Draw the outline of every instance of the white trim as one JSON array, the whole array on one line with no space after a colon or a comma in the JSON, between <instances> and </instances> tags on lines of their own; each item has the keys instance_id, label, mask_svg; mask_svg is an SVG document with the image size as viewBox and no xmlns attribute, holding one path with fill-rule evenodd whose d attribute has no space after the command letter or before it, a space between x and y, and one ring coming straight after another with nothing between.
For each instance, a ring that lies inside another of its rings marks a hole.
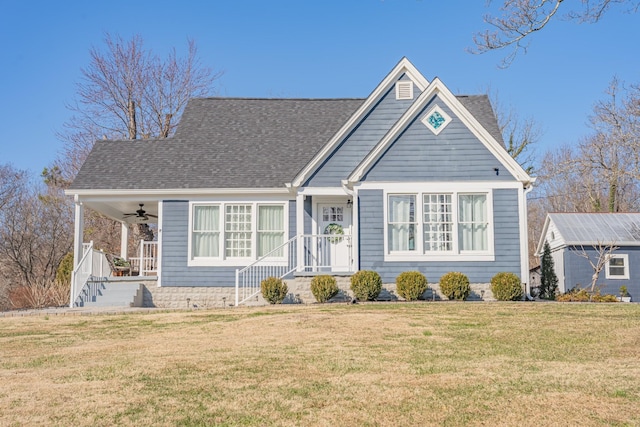
<instances>
[{"instance_id":1,"label":"white trim","mask_svg":"<svg viewBox=\"0 0 640 427\"><path fill-rule=\"evenodd\" d=\"M67 196L116 196L121 198L127 196L136 196L132 198L147 197L148 201L165 199L169 199L173 196L179 197L190 196L232 195L235 194L241 195L250 194L291 194L291 189L285 187L281 188L204 188L174 189L69 189L64 191Z\"/></svg>"},{"instance_id":2,"label":"white trim","mask_svg":"<svg viewBox=\"0 0 640 427\"><path fill-rule=\"evenodd\" d=\"M403 74L406 74L416 85L422 92L430 84L405 56L399 62L374 90L358 109L342 127L303 169L292 181L291 187L300 187L320 165L326 158L345 137L349 132L375 104Z\"/></svg>"},{"instance_id":3,"label":"white trim","mask_svg":"<svg viewBox=\"0 0 640 427\"><path fill-rule=\"evenodd\" d=\"M414 98L414 94L413 87L414 85L412 80L402 80L395 83L395 92L396 100L411 100Z\"/></svg>"},{"instance_id":4,"label":"white trim","mask_svg":"<svg viewBox=\"0 0 640 427\"><path fill-rule=\"evenodd\" d=\"M83 243L84 221L84 208L83 203L78 200L78 197L75 197L74 210L74 269L76 268L84 255L83 250Z\"/></svg>"},{"instance_id":5,"label":"white trim","mask_svg":"<svg viewBox=\"0 0 640 427\"><path fill-rule=\"evenodd\" d=\"M608 259L606 263L605 270L605 275L606 279L615 280L629 280L629 259L628 254L611 254ZM624 275L610 275L610 259L624 259Z\"/></svg>"},{"instance_id":6,"label":"white trim","mask_svg":"<svg viewBox=\"0 0 640 427\"><path fill-rule=\"evenodd\" d=\"M300 236L304 235L304 204L306 197L302 193L298 193L296 197L296 236ZM304 247L300 244L296 244L297 252L297 271L301 271L304 263L303 261L304 257ZM300 240L298 238L298 243Z\"/></svg>"},{"instance_id":7,"label":"white trim","mask_svg":"<svg viewBox=\"0 0 640 427\"><path fill-rule=\"evenodd\" d=\"M438 95L441 99L463 123L518 181L527 184L534 182L535 178L530 177L522 168L471 114L437 77L436 77L403 115L354 170L348 178L349 182L354 183L359 182L365 174L383 154L392 142L396 140L417 115L434 96Z\"/></svg>"},{"instance_id":8,"label":"white trim","mask_svg":"<svg viewBox=\"0 0 640 427\"><path fill-rule=\"evenodd\" d=\"M370 182L365 181L354 185L354 188L360 190L376 190L380 189L389 191L402 192L451 192L458 191L463 187L465 191L472 192L480 192L489 190L504 189L522 189L522 184L514 181L436 181L419 182L417 181L399 182L384 182L380 181Z\"/></svg>"},{"instance_id":9,"label":"white trim","mask_svg":"<svg viewBox=\"0 0 640 427\"><path fill-rule=\"evenodd\" d=\"M304 187L299 190L299 194L317 196L351 196L343 187Z\"/></svg>"},{"instance_id":10,"label":"white trim","mask_svg":"<svg viewBox=\"0 0 640 427\"><path fill-rule=\"evenodd\" d=\"M120 254L121 258L126 259L124 260L128 259L128 247L129 229L129 225L126 221L121 221L121 243Z\"/></svg>"},{"instance_id":11,"label":"white trim","mask_svg":"<svg viewBox=\"0 0 640 427\"><path fill-rule=\"evenodd\" d=\"M289 201L254 201L256 200L231 201L227 200L197 201L192 201L189 201L188 235L187 262L187 267L208 266L246 266L251 264L259 258L257 252L257 237L258 207L266 205L276 206L283 206L284 236L284 243L289 239ZM220 206L220 213L219 220L220 222L219 257L211 257L193 258L192 251L193 207L199 205L215 205ZM231 204L243 204L252 206L251 223L251 257L226 257L225 238L225 218L226 206ZM286 263L287 258L287 254L283 254L283 257L273 258L273 264Z\"/></svg>"},{"instance_id":12,"label":"white trim","mask_svg":"<svg viewBox=\"0 0 640 427\"><path fill-rule=\"evenodd\" d=\"M448 124L450 124L452 120L450 116L440 107L436 104L424 115L421 121L426 127L436 135L446 128ZM435 113L439 114L444 120L444 121L438 128L434 128L432 124L429 121L429 117Z\"/></svg>"},{"instance_id":13,"label":"white trim","mask_svg":"<svg viewBox=\"0 0 640 427\"><path fill-rule=\"evenodd\" d=\"M414 185L403 185L404 191L398 191L386 188L383 189L383 220L384 224L383 239L384 262L443 261L495 261L494 232L495 234L493 204L493 189L489 188L471 190L467 188L463 191L459 191L460 187L445 190L422 183L421 188ZM440 251L424 252L423 224L424 220L423 209L423 194L452 194L453 244L453 250L449 252ZM487 251L462 251L459 247L459 220L458 215L459 195L482 194L486 195L487 211ZM415 241L416 246L415 251L388 253L388 201L389 195L402 195L416 195L415 217L417 225Z\"/></svg>"},{"instance_id":14,"label":"white trim","mask_svg":"<svg viewBox=\"0 0 640 427\"><path fill-rule=\"evenodd\" d=\"M163 234L162 230L163 226L163 207L164 201L158 201L158 225L157 230L158 235L157 256L157 287L161 287L162 277L162 265L163 243Z\"/></svg>"},{"instance_id":15,"label":"white trim","mask_svg":"<svg viewBox=\"0 0 640 427\"><path fill-rule=\"evenodd\" d=\"M531 184L529 187L519 189L518 193L519 215L520 248L521 270L521 282L525 283L525 289L528 295L530 292L530 284L529 267L528 244L527 194L534 188Z\"/></svg>"}]
</instances>

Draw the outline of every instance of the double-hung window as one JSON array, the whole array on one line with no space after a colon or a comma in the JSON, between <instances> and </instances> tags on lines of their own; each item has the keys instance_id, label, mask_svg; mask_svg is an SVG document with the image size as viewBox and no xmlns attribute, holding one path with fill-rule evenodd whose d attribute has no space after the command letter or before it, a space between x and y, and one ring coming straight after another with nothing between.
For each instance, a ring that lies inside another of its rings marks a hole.
<instances>
[{"instance_id":1,"label":"double-hung window","mask_svg":"<svg viewBox=\"0 0 640 427\"><path fill-rule=\"evenodd\" d=\"M198 203L191 203L190 238L190 265L206 265L227 260L241 260L250 261L265 256L276 258L284 258L284 252L282 246L285 241L285 232L286 228L284 204L243 203Z\"/></svg>"},{"instance_id":2,"label":"double-hung window","mask_svg":"<svg viewBox=\"0 0 640 427\"><path fill-rule=\"evenodd\" d=\"M386 231L386 258L390 260L417 259L417 258L428 259L466 256L470 259L486 259L493 256L490 200L490 193L425 192L412 194L387 194Z\"/></svg>"},{"instance_id":3,"label":"double-hung window","mask_svg":"<svg viewBox=\"0 0 640 427\"><path fill-rule=\"evenodd\" d=\"M606 279L629 279L629 263L627 254L617 254L611 256L606 266Z\"/></svg>"}]
</instances>

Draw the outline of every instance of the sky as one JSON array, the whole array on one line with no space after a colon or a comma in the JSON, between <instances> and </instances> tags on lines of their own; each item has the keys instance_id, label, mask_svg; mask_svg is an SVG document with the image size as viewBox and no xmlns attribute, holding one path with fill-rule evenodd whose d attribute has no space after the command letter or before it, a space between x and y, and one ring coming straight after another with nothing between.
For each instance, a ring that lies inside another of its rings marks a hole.
<instances>
[{"instance_id":1,"label":"sky","mask_svg":"<svg viewBox=\"0 0 640 427\"><path fill-rule=\"evenodd\" d=\"M367 97L401 58L406 56L430 82L437 75L454 94L497 93L501 106L538 123L543 132L536 150L538 156L557 146L576 144L589 133L588 118L596 102L606 98L605 91L613 76L629 84L640 83L640 13L629 14L613 9L596 25L557 19L531 39L527 55L519 55L509 69L498 68L505 51L478 55L468 53L474 34L487 28L482 16L495 10L500 1L493 1L492 11L481 0L366 0L280 1L228 0L176 1L152 0L66 1L0 0L0 43L3 49L0 70L0 116L3 124L0 133L0 165L8 163L36 174L53 162L64 146L56 135L73 114L65 107L76 99L76 86L81 80L81 69L89 64L89 49L103 47L106 32L127 39L136 34L142 37L145 47L162 56L172 48L185 53L188 38L196 42L202 64L224 74L216 83L217 95L231 97L277 97L340 98Z\"/></svg>"}]
</instances>

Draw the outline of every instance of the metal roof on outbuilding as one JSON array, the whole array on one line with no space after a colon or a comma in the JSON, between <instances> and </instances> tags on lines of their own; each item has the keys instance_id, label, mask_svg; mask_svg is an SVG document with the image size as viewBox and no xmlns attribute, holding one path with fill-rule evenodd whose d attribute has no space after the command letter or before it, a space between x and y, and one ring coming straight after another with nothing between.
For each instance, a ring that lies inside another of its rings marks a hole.
<instances>
[{"instance_id":1,"label":"metal roof on outbuilding","mask_svg":"<svg viewBox=\"0 0 640 427\"><path fill-rule=\"evenodd\" d=\"M610 244L629 246L640 245L640 213L549 213L548 218L554 224L560 239L565 245L579 245Z\"/></svg>"}]
</instances>

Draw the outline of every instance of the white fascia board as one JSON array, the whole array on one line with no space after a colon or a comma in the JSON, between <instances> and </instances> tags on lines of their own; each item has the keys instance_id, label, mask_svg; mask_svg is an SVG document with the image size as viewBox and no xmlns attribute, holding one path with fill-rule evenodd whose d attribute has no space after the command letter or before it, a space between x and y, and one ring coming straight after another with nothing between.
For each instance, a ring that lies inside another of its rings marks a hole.
<instances>
[{"instance_id":1,"label":"white fascia board","mask_svg":"<svg viewBox=\"0 0 640 427\"><path fill-rule=\"evenodd\" d=\"M199 189L195 188L193 189L89 189L65 190L65 195L80 198L96 196L101 197L138 198L147 198L151 200L159 200L173 197L219 195L225 195L264 194L291 194L290 188L217 188Z\"/></svg>"},{"instance_id":2,"label":"white fascia board","mask_svg":"<svg viewBox=\"0 0 640 427\"><path fill-rule=\"evenodd\" d=\"M439 96L444 102L465 125L518 181L528 186L536 180L529 176L522 168L470 113L439 79L435 78L397 122L351 174L347 180L352 183L360 181L368 169L378 160L380 156L424 107L433 96Z\"/></svg>"},{"instance_id":3,"label":"white fascia board","mask_svg":"<svg viewBox=\"0 0 640 427\"><path fill-rule=\"evenodd\" d=\"M382 95L388 91L401 75L406 73L421 91L425 90L429 83L407 58L403 57L399 62L368 97L358 109L341 128L301 171L292 181L289 185L293 187L300 187L335 148L346 136L351 130L364 116L370 109L380 99Z\"/></svg>"},{"instance_id":4,"label":"white fascia board","mask_svg":"<svg viewBox=\"0 0 640 427\"><path fill-rule=\"evenodd\" d=\"M436 191L485 191L488 189L522 189L521 183L513 181L442 181L390 182L382 181L366 182L360 182L354 185L354 189L362 190L373 189L380 189L399 192L408 191L425 191L425 189Z\"/></svg>"},{"instance_id":5,"label":"white fascia board","mask_svg":"<svg viewBox=\"0 0 640 427\"><path fill-rule=\"evenodd\" d=\"M337 196L349 195L343 187L305 187L300 189L298 193L305 195L339 195Z\"/></svg>"}]
</instances>

